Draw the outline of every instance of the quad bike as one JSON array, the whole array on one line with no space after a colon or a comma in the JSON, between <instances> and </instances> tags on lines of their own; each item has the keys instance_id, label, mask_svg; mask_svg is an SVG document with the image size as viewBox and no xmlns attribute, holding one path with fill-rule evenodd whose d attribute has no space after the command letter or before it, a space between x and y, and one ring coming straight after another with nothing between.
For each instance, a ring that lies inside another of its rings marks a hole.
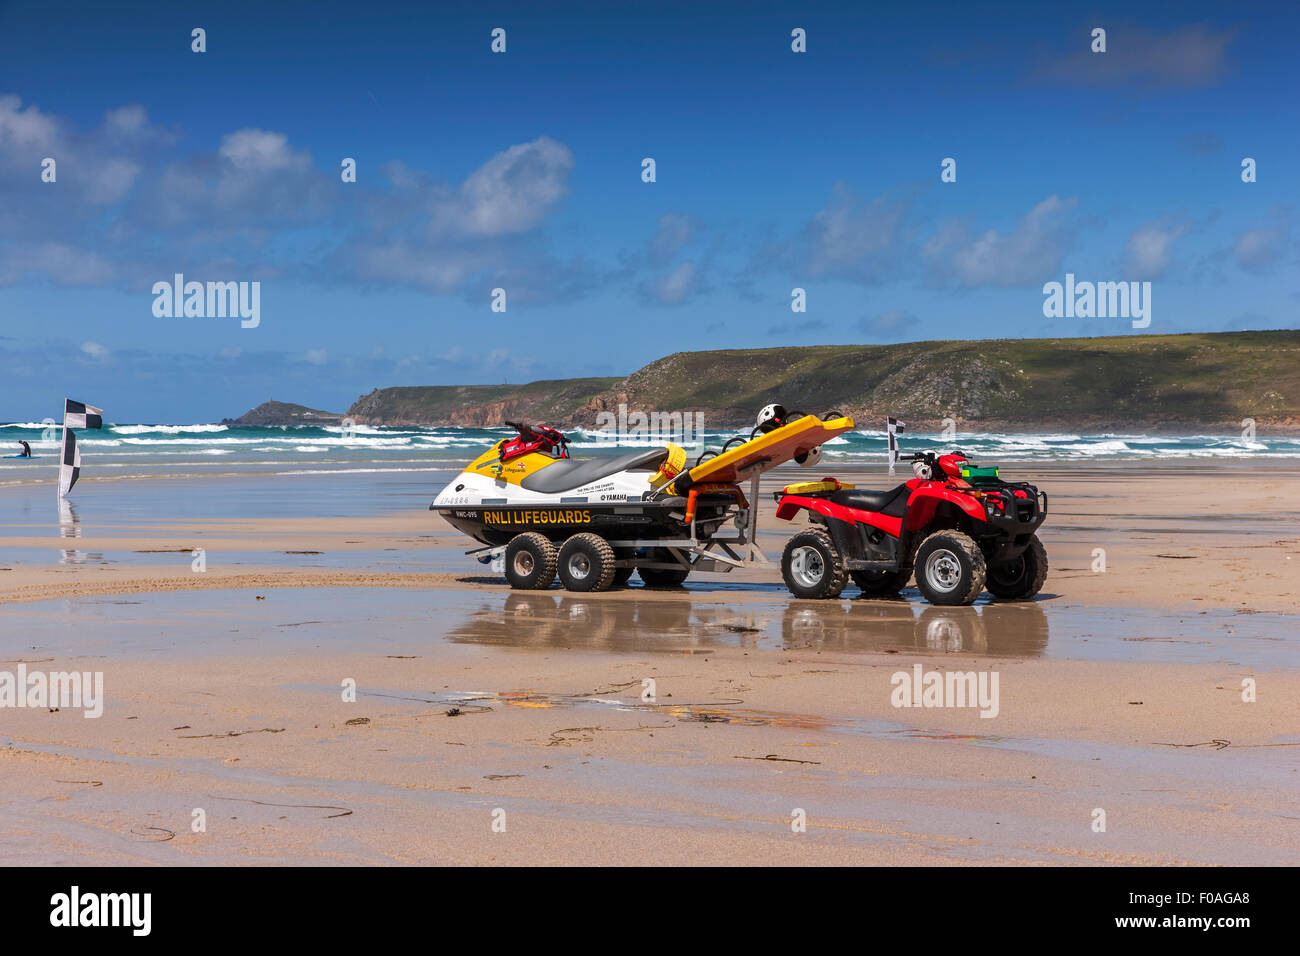
<instances>
[{"instance_id":1,"label":"quad bike","mask_svg":"<svg viewBox=\"0 0 1300 956\"><path fill-rule=\"evenodd\" d=\"M794 535L784 548L782 574L791 593L804 598L837 598L850 578L866 595L883 596L895 594L906 586L914 571L917 589L934 605L971 605L986 588L998 599L1027 600L1040 592L1048 572L1048 556L1036 533L1047 514L1047 495L1030 484L1001 481L997 468L972 467L964 455L924 453L912 456L914 478L886 491L858 490L833 478L791 485L776 493L777 517L788 521L804 511L815 527Z\"/></svg>"}]
</instances>

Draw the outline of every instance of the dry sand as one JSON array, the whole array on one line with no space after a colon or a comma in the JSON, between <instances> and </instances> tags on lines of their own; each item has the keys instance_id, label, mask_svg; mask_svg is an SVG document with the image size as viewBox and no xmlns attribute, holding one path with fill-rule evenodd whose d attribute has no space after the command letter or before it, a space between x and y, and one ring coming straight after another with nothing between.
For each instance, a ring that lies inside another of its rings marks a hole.
<instances>
[{"instance_id":1,"label":"dry sand","mask_svg":"<svg viewBox=\"0 0 1300 956\"><path fill-rule=\"evenodd\" d=\"M468 544L426 512L379 518L164 523L65 540L47 528L16 528L0 545L0 668L103 671L108 702L99 720L68 710L0 709L0 860L19 863L875 863L926 864L1054 863L1289 864L1300 862L1300 677L1295 623L1300 597L1300 476L1289 466L1213 465L1006 468L1048 490L1053 512L1042 532L1053 568L1038 603L932 612L913 589L898 601L795 602L779 585L779 571L701 577L689 592L629 590L590 596L511 593L460 553ZM996 718L959 708L904 709L891 706L891 674L924 670L996 672L1001 696ZM765 515L773 557L789 531ZM429 571L377 569L390 555ZM208 571L190 571L193 547L205 548ZM1243 680L1255 681L1257 701L1242 701ZM344 702L341 685L356 681L357 701ZM1105 550L1106 572L1093 571L1097 548ZM196 808L204 812L206 831L192 829Z\"/></svg>"}]
</instances>

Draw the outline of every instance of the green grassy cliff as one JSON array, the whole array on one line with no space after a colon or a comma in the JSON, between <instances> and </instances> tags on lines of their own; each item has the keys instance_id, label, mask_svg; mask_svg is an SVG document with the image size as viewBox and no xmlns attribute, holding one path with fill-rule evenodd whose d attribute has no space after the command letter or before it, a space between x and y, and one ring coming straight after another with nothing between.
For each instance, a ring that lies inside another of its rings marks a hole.
<instances>
[{"instance_id":1,"label":"green grassy cliff","mask_svg":"<svg viewBox=\"0 0 1300 956\"><path fill-rule=\"evenodd\" d=\"M231 425L268 426L291 425L338 425L342 418L340 414L308 408L302 405L271 400L260 405L236 419L224 419L220 424Z\"/></svg>"},{"instance_id":2,"label":"green grassy cliff","mask_svg":"<svg viewBox=\"0 0 1300 956\"><path fill-rule=\"evenodd\" d=\"M515 386L425 386L376 389L353 403L346 414L360 423L392 425L439 425L484 426L498 425L505 420L521 420L533 422L569 422L593 396L616 385L620 380L616 378L583 378L576 379L541 381Z\"/></svg>"},{"instance_id":3,"label":"green grassy cliff","mask_svg":"<svg viewBox=\"0 0 1300 956\"><path fill-rule=\"evenodd\" d=\"M597 414L626 402L630 409L701 412L708 428L751 422L756 410L771 401L813 414L837 409L869 423L894 414L918 429L954 418L964 427L1027 431L1060 429L1239 430L1241 419L1253 417L1259 425L1300 432L1300 330L1088 338L925 342L870 346L820 346L676 353L660 359L622 379L590 378L533 382L526 385L401 387L377 389L354 402L347 415L362 423L396 425L495 425L510 419L569 425L594 423Z\"/></svg>"}]
</instances>

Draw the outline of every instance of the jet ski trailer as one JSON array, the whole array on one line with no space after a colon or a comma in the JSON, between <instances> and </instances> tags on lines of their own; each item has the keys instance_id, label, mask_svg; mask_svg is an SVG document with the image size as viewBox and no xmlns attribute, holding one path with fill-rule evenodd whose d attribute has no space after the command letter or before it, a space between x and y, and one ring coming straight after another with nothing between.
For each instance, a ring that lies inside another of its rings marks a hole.
<instances>
[{"instance_id":1,"label":"jet ski trailer","mask_svg":"<svg viewBox=\"0 0 1300 956\"><path fill-rule=\"evenodd\" d=\"M569 456L567 438L553 427L507 422L518 433L491 446L438 494L430 507L457 529L484 545L466 553L492 565L516 589L548 589L557 578L568 591L600 591L625 584L636 571L647 586L679 586L692 571L725 572L747 565L773 565L756 545L759 477L765 472L792 459L810 467L820 461L822 443L854 427L852 419L831 412L824 418L796 413L787 416L781 405L765 407L753 432L732 439L719 451L706 450L688 469L684 448L671 444L618 456L576 460ZM749 482L748 496L740 485Z\"/></svg>"}]
</instances>

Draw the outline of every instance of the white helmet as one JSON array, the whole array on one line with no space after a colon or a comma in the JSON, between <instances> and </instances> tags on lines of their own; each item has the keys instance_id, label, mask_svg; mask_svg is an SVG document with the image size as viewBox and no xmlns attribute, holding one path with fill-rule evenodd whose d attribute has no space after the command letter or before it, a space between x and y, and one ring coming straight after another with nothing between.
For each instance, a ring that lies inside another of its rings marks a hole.
<instances>
[{"instance_id":1,"label":"white helmet","mask_svg":"<svg viewBox=\"0 0 1300 956\"><path fill-rule=\"evenodd\" d=\"M757 418L756 427L764 432L768 432L782 425L786 416L786 409L781 404L769 404L760 411Z\"/></svg>"},{"instance_id":2,"label":"white helmet","mask_svg":"<svg viewBox=\"0 0 1300 956\"><path fill-rule=\"evenodd\" d=\"M818 445L803 454L795 456L795 460L803 467L813 467L820 463L822 459L822 446Z\"/></svg>"},{"instance_id":3,"label":"white helmet","mask_svg":"<svg viewBox=\"0 0 1300 956\"><path fill-rule=\"evenodd\" d=\"M921 459L917 459L912 462L912 467L916 478L923 480L931 480L933 477L933 470L928 463Z\"/></svg>"}]
</instances>

